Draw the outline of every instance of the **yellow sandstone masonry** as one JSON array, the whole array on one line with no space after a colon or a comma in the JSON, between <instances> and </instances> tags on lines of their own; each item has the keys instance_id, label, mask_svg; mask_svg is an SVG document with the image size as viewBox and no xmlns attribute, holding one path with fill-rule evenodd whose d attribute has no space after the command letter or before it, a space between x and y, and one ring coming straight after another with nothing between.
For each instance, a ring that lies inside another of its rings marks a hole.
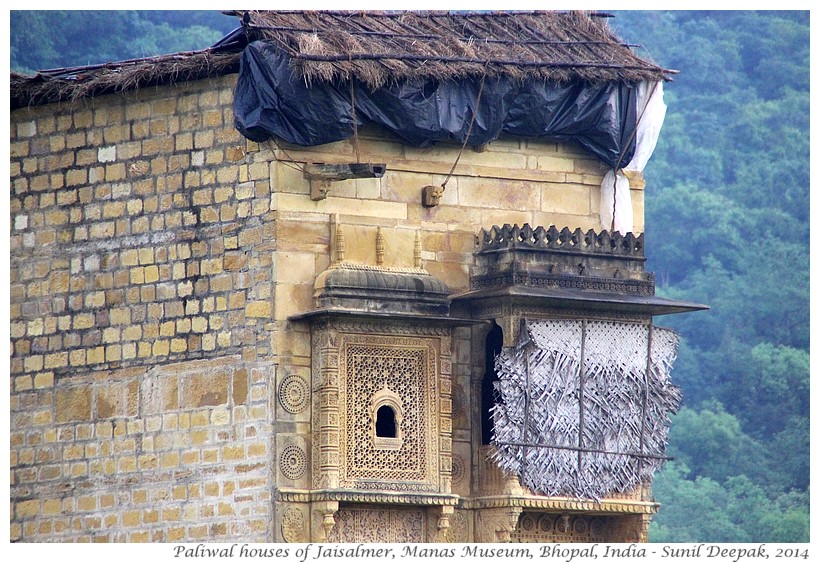
<instances>
[{"instance_id":1,"label":"yellow sandstone masonry","mask_svg":"<svg viewBox=\"0 0 820 563\"><path fill-rule=\"evenodd\" d=\"M600 180L606 171L586 153L559 144L503 138L478 151L466 149L437 207L421 206L422 187L444 183L460 147L452 144L416 149L367 126L360 130L360 161L386 164L384 177L333 182L326 199L312 201L304 164L356 162L351 140L311 148L258 144L245 140L232 128L234 75L217 78L17 110L11 113L10 163L11 334L11 540L19 541L283 542L282 523L271 493L286 483L300 489L310 488L310 448L311 403L295 403L304 389L310 398L314 353L309 325L288 318L315 309L314 280L339 257L331 253L337 230L343 231L345 261L360 266L427 270L455 293L467 291L477 231L511 222L599 229ZM453 345L452 380L459 383L459 401L470 401L470 340L468 328L461 344ZM439 444L466 455L467 481L456 486L469 491L470 467L466 419L442 419L453 432ZM632 191L637 231L643 228L643 185ZM306 534L312 524L306 507L301 521ZM444 409L456 409L456 402L446 398Z\"/></svg>"}]
</instances>

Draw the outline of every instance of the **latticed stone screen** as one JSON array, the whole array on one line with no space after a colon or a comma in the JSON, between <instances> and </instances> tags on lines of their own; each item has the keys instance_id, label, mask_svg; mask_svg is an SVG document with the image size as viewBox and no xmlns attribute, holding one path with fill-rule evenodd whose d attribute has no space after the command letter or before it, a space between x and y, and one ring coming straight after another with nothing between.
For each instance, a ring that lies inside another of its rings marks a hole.
<instances>
[{"instance_id":1,"label":"latticed stone screen","mask_svg":"<svg viewBox=\"0 0 820 563\"><path fill-rule=\"evenodd\" d=\"M498 400L493 409L493 443L497 446L495 458L501 469L520 476L522 484L542 494L597 499L607 495L624 492L649 479L663 461L668 435L669 416L679 408L681 400L679 389L670 383L669 373L676 354L678 339L674 332L645 324L608 321L548 320L527 323L516 346L503 349L495 361L499 379L496 387Z\"/></svg>"},{"instance_id":2,"label":"latticed stone screen","mask_svg":"<svg viewBox=\"0 0 820 563\"><path fill-rule=\"evenodd\" d=\"M425 349L388 349L369 346L353 346L348 349L347 361L349 374L347 412L350 430L348 457L351 463L348 475L355 478L386 478L405 480L421 480L427 477L425 473L427 450L425 440L426 433L423 416L425 408ZM407 407L400 413L401 424L402 448L395 450L377 448L374 439L374 413L369 400L384 387L396 393Z\"/></svg>"},{"instance_id":3,"label":"latticed stone screen","mask_svg":"<svg viewBox=\"0 0 820 563\"><path fill-rule=\"evenodd\" d=\"M341 407L345 421L342 436L342 486L350 486L361 489L434 490L438 483L437 410L436 396L437 356L432 339L359 335L345 335L341 361L342 372L340 393ZM389 446L384 445L385 440L376 436L376 420L379 397L393 397L389 403L395 414L397 438L388 440Z\"/></svg>"}]
</instances>

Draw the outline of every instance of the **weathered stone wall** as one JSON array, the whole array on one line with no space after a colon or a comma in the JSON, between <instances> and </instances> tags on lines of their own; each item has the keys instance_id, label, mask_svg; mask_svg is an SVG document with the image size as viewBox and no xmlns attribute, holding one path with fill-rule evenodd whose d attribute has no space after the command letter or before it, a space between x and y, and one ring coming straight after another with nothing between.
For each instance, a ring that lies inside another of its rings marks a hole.
<instances>
[{"instance_id":1,"label":"weathered stone wall","mask_svg":"<svg viewBox=\"0 0 820 563\"><path fill-rule=\"evenodd\" d=\"M25 541L270 541L281 538L272 507L278 486L309 486L309 470L295 480L283 475L284 457L275 444L302 444L309 453L311 409L296 409L276 392L286 378L311 382L310 326L287 318L314 308L314 279L335 260L331 244L342 230L346 260L377 265L377 232L381 230L385 267L414 267L417 237L422 266L457 292L467 290L476 234L483 227L507 223L600 229L598 211L603 165L582 150L566 145L508 138L492 143L481 153L466 148L438 207L421 206L421 187L443 183L460 149L455 144L417 150L366 127L358 139L309 149L247 142L233 128L231 106L234 75L219 79L13 111L11 118L11 273L11 539ZM453 341L454 381L458 411L453 434L460 472L453 491L469 495L473 438L472 357L469 330L459 328ZM307 162L345 163L358 161L387 164L383 178L334 182L326 199L314 201L301 168ZM642 230L643 191L633 190L637 233Z\"/></svg>"},{"instance_id":2,"label":"weathered stone wall","mask_svg":"<svg viewBox=\"0 0 820 563\"><path fill-rule=\"evenodd\" d=\"M270 537L272 428L270 406L273 371L265 322L271 313L273 219L267 179L256 183L243 159L244 142L231 124L232 78L56 106L51 105L13 112L11 128L11 471L11 539L29 541L131 541L264 540Z\"/></svg>"}]
</instances>

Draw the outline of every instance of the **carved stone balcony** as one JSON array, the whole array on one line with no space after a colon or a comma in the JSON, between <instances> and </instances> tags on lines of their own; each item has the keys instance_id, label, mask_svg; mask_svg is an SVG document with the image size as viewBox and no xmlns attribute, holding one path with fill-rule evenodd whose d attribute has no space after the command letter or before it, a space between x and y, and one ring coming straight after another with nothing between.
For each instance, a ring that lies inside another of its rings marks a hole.
<instances>
[{"instance_id":1,"label":"carved stone balcony","mask_svg":"<svg viewBox=\"0 0 820 563\"><path fill-rule=\"evenodd\" d=\"M709 308L703 305L655 297L655 275L645 270L644 235L625 234L564 229L511 225L494 226L488 230L482 229L477 237L474 265L471 272L470 290L453 298L453 304L467 303L478 317L486 317L479 310L485 305L489 307L501 300L536 303L541 308L603 311L646 316L692 311Z\"/></svg>"}]
</instances>

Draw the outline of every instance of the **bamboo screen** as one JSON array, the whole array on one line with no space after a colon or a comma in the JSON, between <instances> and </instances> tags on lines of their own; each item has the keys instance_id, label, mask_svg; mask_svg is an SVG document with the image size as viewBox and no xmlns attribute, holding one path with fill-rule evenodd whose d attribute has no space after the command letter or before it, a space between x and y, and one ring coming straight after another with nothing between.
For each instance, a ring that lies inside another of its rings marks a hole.
<instances>
[{"instance_id":1,"label":"bamboo screen","mask_svg":"<svg viewBox=\"0 0 820 563\"><path fill-rule=\"evenodd\" d=\"M494 459L502 470L519 476L522 484L535 492L551 496L565 496L598 500L607 495L629 491L641 482L649 480L664 460L670 417L681 405L680 389L670 383L670 371L677 351L678 337L674 332L646 324L579 320L528 321L515 347L504 348L496 359L496 405L492 408Z\"/></svg>"}]
</instances>

